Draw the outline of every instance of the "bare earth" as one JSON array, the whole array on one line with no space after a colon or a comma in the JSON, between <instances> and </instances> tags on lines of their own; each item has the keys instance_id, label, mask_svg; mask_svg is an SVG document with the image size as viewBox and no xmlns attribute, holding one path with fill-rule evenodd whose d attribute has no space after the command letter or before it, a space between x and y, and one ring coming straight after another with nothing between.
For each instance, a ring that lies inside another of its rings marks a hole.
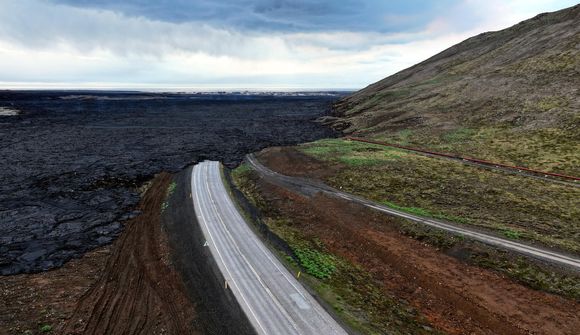
<instances>
[{"instance_id":1,"label":"bare earth","mask_svg":"<svg viewBox=\"0 0 580 335\"><path fill-rule=\"evenodd\" d=\"M319 195L308 199L262 181L259 186L264 197L286 216L296 218L292 221L300 224L299 229L319 238L328 248L330 252L348 260L370 272L383 283L385 291L408 302L425 316L434 327L452 334L576 334L580 326L579 303L568 299L527 288L495 272L470 265L437 250L433 247L402 235L393 223L392 218L344 201ZM265 150L260 156L260 160L275 171L313 177L326 173L317 162L290 148Z\"/></svg>"},{"instance_id":2,"label":"bare earth","mask_svg":"<svg viewBox=\"0 0 580 335\"><path fill-rule=\"evenodd\" d=\"M155 179L138 207L144 213L127 222L123 234L112 245L100 248L79 259L70 262L60 269L31 275L4 276L0 284L2 298L0 302L0 334L22 334L27 330L39 334L41 325L50 325L56 334L193 334L197 333L191 326L196 313L185 292L185 288L179 276L169 262L169 251L164 233L160 224L160 209L172 176L168 174L160 174Z\"/></svg>"}]
</instances>

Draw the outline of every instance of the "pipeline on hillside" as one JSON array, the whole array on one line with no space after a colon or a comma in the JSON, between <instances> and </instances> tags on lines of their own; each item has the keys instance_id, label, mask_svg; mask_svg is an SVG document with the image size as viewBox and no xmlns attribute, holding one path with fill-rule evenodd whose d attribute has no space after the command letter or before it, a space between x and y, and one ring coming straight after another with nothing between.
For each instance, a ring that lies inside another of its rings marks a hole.
<instances>
[{"instance_id":1,"label":"pipeline on hillside","mask_svg":"<svg viewBox=\"0 0 580 335\"><path fill-rule=\"evenodd\" d=\"M549 176L567 179L576 181L580 181L580 178L578 177L555 173L531 169L526 167L514 166L489 161L485 160L467 157L464 157L452 154L435 152L433 151L404 146L392 143L380 142L356 137L346 136L345 138L349 140L373 144L397 148L431 155L467 161L480 164L522 171Z\"/></svg>"}]
</instances>

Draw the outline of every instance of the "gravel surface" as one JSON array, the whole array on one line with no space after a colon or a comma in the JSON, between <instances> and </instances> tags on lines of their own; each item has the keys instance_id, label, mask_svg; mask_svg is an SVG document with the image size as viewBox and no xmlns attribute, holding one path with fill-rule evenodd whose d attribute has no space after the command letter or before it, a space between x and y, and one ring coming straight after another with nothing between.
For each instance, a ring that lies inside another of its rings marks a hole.
<instances>
[{"instance_id":1,"label":"gravel surface","mask_svg":"<svg viewBox=\"0 0 580 335\"><path fill-rule=\"evenodd\" d=\"M270 146L294 144L334 135L331 131L311 121L327 113L336 95L279 96L230 94L226 95L63 92L0 92L0 107L18 111L18 115L4 116L0 119L0 269L2 275L43 271L56 267L96 247L110 243L122 230L122 221L139 213L132 210L139 200L137 188L157 173L163 171L175 172L190 164L207 159L222 161L229 166L234 166L248 153Z\"/></svg>"}]
</instances>

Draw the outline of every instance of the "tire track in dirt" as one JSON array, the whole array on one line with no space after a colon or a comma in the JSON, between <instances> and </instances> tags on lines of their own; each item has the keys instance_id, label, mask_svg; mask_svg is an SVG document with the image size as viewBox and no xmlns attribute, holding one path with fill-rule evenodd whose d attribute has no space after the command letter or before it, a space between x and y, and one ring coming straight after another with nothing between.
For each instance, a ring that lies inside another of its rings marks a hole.
<instances>
[{"instance_id":1,"label":"tire track in dirt","mask_svg":"<svg viewBox=\"0 0 580 335\"><path fill-rule=\"evenodd\" d=\"M125 230L112 249L112 254L98 280L80 299L71 318L59 333L70 334L91 334L95 335L116 334L195 334L200 332L193 328L192 321L195 316L194 307L187 297L184 285L179 275L169 263L168 249L165 233L161 230L160 217L161 207L165 199L168 187L172 177L166 173L161 173L153 181L138 208L142 214L126 223Z\"/></svg>"}]
</instances>

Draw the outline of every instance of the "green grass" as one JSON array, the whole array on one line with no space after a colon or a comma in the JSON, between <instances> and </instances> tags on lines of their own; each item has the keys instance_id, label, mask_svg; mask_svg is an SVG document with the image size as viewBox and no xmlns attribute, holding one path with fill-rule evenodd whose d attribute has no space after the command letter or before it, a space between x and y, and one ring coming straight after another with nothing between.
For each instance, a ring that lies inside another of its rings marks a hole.
<instances>
[{"instance_id":1,"label":"green grass","mask_svg":"<svg viewBox=\"0 0 580 335\"><path fill-rule=\"evenodd\" d=\"M580 152L577 147L580 138L575 130L580 123L580 117L574 116L567 123L571 125L565 129L553 128L547 128L525 131L518 130L509 124L492 127L484 127L458 128L445 131L432 132L428 129L424 130L404 130L394 133L385 133L374 136L376 140L453 153L458 155L478 158L506 164L526 167L551 172L580 176ZM537 100L527 102L524 106L514 106L514 108L524 108L523 114L546 112L554 108L567 108L570 102L560 97L544 97Z\"/></svg>"},{"instance_id":2,"label":"green grass","mask_svg":"<svg viewBox=\"0 0 580 335\"><path fill-rule=\"evenodd\" d=\"M439 212L440 213L434 213L430 211L423 208L413 207L407 207L398 205L393 203L389 201L381 201L381 203L391 208L405 212L411 214L417 215L417 216L433 218L465 224L469 223L469 219L465 218L449 215Z\"/></svg>"},{"instance_id":3,"label":"green grass","mask_svg":"<svg viewBox=\"0 0 580 335\"><path fill-rule=\"evenodd\" d=\"M39 331L43 333L47 333L52 331L53 329L54 328L50 325L42 325L39 327Z\"/></svg>"},{"instance_id":4,"label":"green grass","mask_svg":"<svg viewBox=\"0 0 580 335\"><path fill-rule=\"evenodd\" d=\"M177 186L176 182L171 182L168 187L166 193L165 200L161 205L161 212L163 213L169 206L169 199L171 195L175 192Z\"/></svg>"},{"instance_id":5,"label":"green grass","mask_svg":"<svg viewBox=\"0 0 580 335\"><path fill-rule=\"evenodd\" d=\"M167 193L167 197L171 196L174 193L177 186L176 182L172 182L168 187Z\"/></svg>"},{"instance_id":6,"label":"green grass","mask_svg":"<svg viewBox=\"0 0 580 335\"><path fill-rule=\"evenodd\" d=\"M409 144L410 139L413 135L413 130L409 129L403 129L405 130L400 130L400 131L396 133L398 143L404 145Z\"/></svg>"},{"instance_id":7,"label":"green grass","mask_svg":"<svg viewBox=\"0 0 580 335\"><path fill-rule=\"evenodd\" d=\"M243 163L235 169L231 171L232 180L236 187L248 197L248 200L252 203L257 207L263 210L266 210L265 202L263 198L259 196L259 192L256 188L256 184L254 181L257 177L255 173L252 169L247 163ZM272 209L268 209L271 211Z\"/></svg>"},{"instance_id":8,"label":"green grass","mask_svg":"<svg viewBox=\"0 0 580 335\"><path fill-rule=\"evenodd\" d=\"M400 232L404 235L408 236L420 241L425 242L441 250L448 250L465 240L463 236L454 235L439 229L437 229L406 220L399 220L400 224L399 225Z\"/></svg>"},{"instance_id":9,"label":"green grass","mask_svg":"<svg viewBox=\"0 0 580 335\"><path fill-rule=\"evenodd\" d=\"M413 92L412 89L408 88L403 88L405 89L398 89L385 91L378 94L371 99L370 100L371 104L375 105L379 103L383 103L387 101L390 101L399 99L407 97Z\"/></svg>"},{"instance_id":10,"label":"green grass","mask_svg":"<svg viewBox=\"0 0 580 335\"><path fill-rule=\"evenodd\" d=\"M453 143L465 141L474 136L477 132L476 130L467 128L459 128L452 131L448 132L443 135L444 140L447 142L451 142Z\"/></svg>"},{"instance_id":11,"label":"green grass","mask_svg":"<svg viewBox=\"0 0 580 335\"><path fill-rule=\"evenodd\" d=\"M390 102L400 99L404 99L410 96L413 92L413 90L408 88L401 89L389 90L373 96L368 97L366 100L362 101L349 111L347 112L350 114L356 113L376 107L384 104Z\"/></svg>"},{"instance_id":12,"label":"green grass","mask_svg":"<svg viewBox=\"0 0 580 335\"><path fill-rule=\"evenodd\" d=\"M516 240L521 238L521 233L515 230L508 228L507 228L502 231L503 235L511 239L516 239Z\"/></svg>"},{"instance_id":13,"label":"green grass","mask_svg":"<svg viewBox=\"0 0 580 335\"><path fill-rule=\"evenodd\" d=\"M536 110L540 112L545 112L557 108L566 108L570 105L570 101L566 97L560 96L553 96L549 97L544 97L538 100L531 104L530 109Z\"/></svg>"},{"instance_id":14,"label":"green grass","mask_svg":"<svg viewBox=\"0 0 580 335\"><path fill-rule=\"evenodd\" d=\"M243 163L236 168L237 169L232 170L232 176L234 177L238 176L236 177L242 176L252 171L252 168L247 163Z\"/></svg>"},{"instance_id":15,"label":"green grass","mask_svg":"<svg viewBox=\"0 0 580 335\"><path fill-rule=\"evenodd\" d=\"M387 161L396 160L408 154L398 149L386 149L383 146L363 143L355 141L347 141L340 139L326 139L302 145L297 148L303 152L322 160L337 162L353 166L368 166L379 165Z\"/></svg>"},{"instance_id":16,"label":"green grass","mask_svg":"<svg viewBox=\"0 0 580 335\"><path fill-rule=\"evenodd\" d=\"M506 174L465 165L454 161L427 157L409 152L377 145L331 138L295 147L300 151L332 166L336 173L323 178L325 182L334 187L384 204L392 208L420 216L433 218L485 228L512 239L537 241L549 246L580 253L580 209L577 205L580 197L580 188L550 183L530 178ZM495 131L486 132L465 128L441 134L446 146L453 142L476 141L480 138L486 139L498 135L494 141L502 137ZM411 130L397 133L396 138L414 137L415 133Z\"/></svg>"},{"instance_id":17,"label":"green grass","mask_svg":"<svg viewBox=\"0 0 580 335\"><path fill-rule=\"evenodd\" d=\"M373 158L357 157L342 157L338 160L342 163L354 166L358 166L377 165L379 164L383 161L380 159Z\"/></svg>"},{"instance_id":18,"label":"green grass","mask_svg":"<svg viewBox=\"0 0 580 335\"><path fill-rule=\"evenodd\" d=\"M299 260L301 265L307 272L309 274L319 279L329 279L336 270L336 258L329 254L325 253L313 248L307 247L294 246L293 251Z\"/></svg>"},{"instance_id":19,"label":"green grass","mask_svg":"<svg viewBox=\"0 0 580 335\"><path fill-rule=\"evenodd\" d=\"M565 53L545 55L538 56L529 58L525 58L505 68L503 71L507 73L523 74L534 73L560 73L564 71L573 71L580 60L580 56L578 53L566 52Z\"/></svg>"}]
</instances>

